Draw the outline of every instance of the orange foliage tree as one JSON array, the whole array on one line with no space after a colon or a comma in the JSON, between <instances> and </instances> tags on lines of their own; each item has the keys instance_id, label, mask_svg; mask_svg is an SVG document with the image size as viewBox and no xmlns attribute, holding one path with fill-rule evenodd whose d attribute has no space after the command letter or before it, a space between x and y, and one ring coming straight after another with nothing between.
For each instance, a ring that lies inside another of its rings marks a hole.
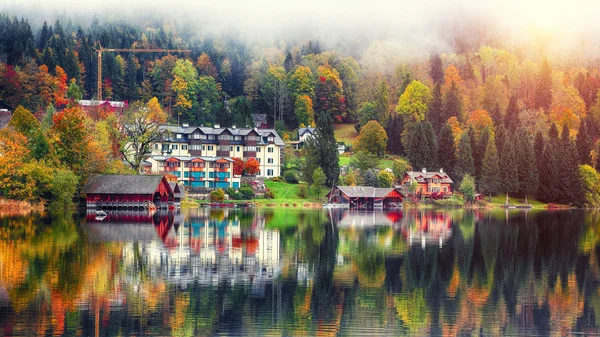
<instances>
[{"instance_id":1,"label":"orange foliage tree","mask_svg":"<svg viewBox=\"0 0 600 337\"><path fill-rule=\"evenodd\" d=\"M55 68L56 76L55 81L55 85L56 89L53 94L54 102L55 106L63 106L69 103L66 97L66 93L68 88L67 79L67 75L63 68L56 66Z\"/></svg>"},{"instance_id":2,"label":"orange foliage tree","mask_svg":"<svg viewBox=\"0 0 600 337\"><path fill-rule=\"evenodd\" d=\"M238 158L233 158L234 162L233 163L233 174L237 176L242 175L244 171L244 163L242 159Z\"/></svg>"},{"instance_id":3,"label":"orange foliage tree","mask_svg":"<svg viewBox=\"0 0 600 337\"><path fill-rule=\"evenodd\" d=\"M250 175L255 175L259 173L260 169L260 165L258 161L254 158L251 158L246 161L245 168L246 173Z\"/></svg>"}]
</instances>

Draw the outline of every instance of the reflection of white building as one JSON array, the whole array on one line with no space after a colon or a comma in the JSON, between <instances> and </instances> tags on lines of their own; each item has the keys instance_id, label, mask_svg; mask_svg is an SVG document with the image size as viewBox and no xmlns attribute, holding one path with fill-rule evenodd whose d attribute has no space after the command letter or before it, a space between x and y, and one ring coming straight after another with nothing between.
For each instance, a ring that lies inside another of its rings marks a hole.
<instances>
[{"instance_id":1,"label":"reflection of white building","mask_svg":"<svg viewBox=\"0 0 600 337\"><path fill-rule=\"evenodd\" d=\"M441 248L445 242L452 237L451 216L442 212L438 213L433 213L428 212L424 213L413 214L404 219L404 225L407 229L407 240L410 245L419 245L424 249L428 246L437 246Z\"/></svg>"}]
</instances>

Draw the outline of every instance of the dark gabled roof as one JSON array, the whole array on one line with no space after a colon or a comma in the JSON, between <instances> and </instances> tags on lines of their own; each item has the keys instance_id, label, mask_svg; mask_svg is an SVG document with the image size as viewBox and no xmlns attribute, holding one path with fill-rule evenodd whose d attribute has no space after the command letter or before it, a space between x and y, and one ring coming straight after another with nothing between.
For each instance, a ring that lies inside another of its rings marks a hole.
<instances>
[{"instance_id":1,"label":"dark gabled roof","mask_svg":"<svg viewBox=\"0 0 600 337\"><path fill-rule=\"evenodd\" d=\"M394 188L377 188L366 186L336 186L340 191L348 197L353 198L361 198L359 197L368 198L382 198L386 196L394 190Z\"/></svg>"},{"instance_id":2,"label":"dark gabled roof","mask_svg":"<svg viewBox=\"0 0 600 337\"><path fill-rule=\"evenodd\" d=\"M88 180L82 191L85 194L130 194L151 195L156 191L163 178L163 175L93 175Z\"/></svg>"},{"instance_id":3,"label":"dark gabled roof","mask_svg":"<svg viewBox=\"0 0 600 337\"><path fill-rule=\"evenodd\" d=\"M306 128L300 128L298 132L299 137L300 137L306 133L309 132L309 133L314 134L316 130L316 128L307 127L309 128L304 127Z\"/></svg>"},{"instance_id":4,"label":"dark gabled roof","mask_svg":"<svg viewBox=\"0 0 600 337\"><path fill-rule=\"evenodd\" d=\"M126 102L122 101L113 101L101 100L103 101L95 100L80 100L79 103L81 106L88 107L95 107L100 106L106 104L114 108L124 108L127 106Z\"/></svg>"},{"instance_id":5,"label":"dark gabled roof","mask_svg":"<svg viewBox=\"0 0 600 337\"><path fill-rule=\"evenodd\" d=\"M185 197L181 187L178 183L174 182L170 182L169 184L174 194L174 197L179 198Z\"/></svg>"},{"instance_id":6,"label":"dark gabled roof","mask_svg":"<svg viewBox=\"0 0 600 337\"><path fill-rule=\"evenodd\" d=\"M245 136L254 131L261 137L266 137L272 134L274 137L274 144L280 146L284 146L285 144L275 129L238 128L222 128L199 126L201 127L191 126L184 127L175 125L164 125L159 128L160 133L167 131L173 134L177 134L188 135L194 133L197 129L204 134L217 136L225 132L227 132L235 136ZM177 139L172 137L164 140L171 142L187 142L186 138Z\"/></svg>"},{"instance_id":7,"label":"dark gabled roof","mask_svg":"<svg viewBox=\"0 0 600 337\"><path fill-rule=\"evenodd\" d=\"M7 126L10 121L11 117L12 117L11 112L11 111L6 110L2 109L4 110L0 110L0 129L1 129Z\"/></svg>"},{"instance_id":8,"label":"dark gabled roof","mask_svg":"<svg viewBox=\"0 0 600 337\"><path fill-rule=\"evenodd\" d=\"M267 124L267 114L252 114L252 118L254 122L256 127L260 127L263 123Z\"/></svg>"}]
</instances>

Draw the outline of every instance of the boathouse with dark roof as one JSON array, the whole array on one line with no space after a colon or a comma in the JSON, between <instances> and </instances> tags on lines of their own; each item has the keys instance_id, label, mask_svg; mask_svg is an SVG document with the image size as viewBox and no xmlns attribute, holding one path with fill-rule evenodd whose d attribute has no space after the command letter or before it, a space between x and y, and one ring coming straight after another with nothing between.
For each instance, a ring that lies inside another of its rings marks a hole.
<instances>
[{"instance_id":1,"label":"boathouse with dark roof","mask_svg":"<svg viewBox=\"0 0 600 337\"><path fill-rule=\"evenodd\" d=\"M367 186L336 186L327 196L331 204L346 204L351 208L367 209L380 208L388 208L400 206L402 202L402 195L394 188L378 188Z\"/></svg>"},{"instance_id":2,"label":"boathouse with dark roof","mask_svg":"<svg viewBox=\"0 0 600 337\"><path fill-rule=\"evenodd\" d=\"M174 192L169 183L163 175L93 175L88 180L82 191L86 198L86 204L88 208L105 208L109 209L128 208L157 208L170 207L174 206L175 200Z\"/></svg>"}]
</instances>

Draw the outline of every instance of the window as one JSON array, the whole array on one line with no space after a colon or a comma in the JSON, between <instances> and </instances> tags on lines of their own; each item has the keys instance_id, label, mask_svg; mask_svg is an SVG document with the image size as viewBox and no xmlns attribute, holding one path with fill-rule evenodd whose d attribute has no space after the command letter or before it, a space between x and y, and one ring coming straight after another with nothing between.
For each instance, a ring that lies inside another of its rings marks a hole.
<instances>
[{"instance_id":1,"label":"window","mask_svg":"<svg viewBox=\"0 0 600 337\"><path fill-rule=\"evenodd\" d=\"M244 151L255 152L257 151L257 147L253 146L245 146L244 149Z\"/></svg>"},{"instance_id":2,"label":"window","mask_svg":"<svg viewBox=\"0 0 600 337\"><path fill-rule=\"evenodd\" d=\"M255 152L261 152L261 148L259 147L257 147L257 151Z\"/></svg>"},{"instance_id":3,"label":"window","mask_svg":"<svg viewBox=\"0 0 600 337\"><path fill-rule=\"evenodd\" d=\"M272 169L268 169L267 172L267 176L273 176L273 170Z\"/></svg>"},{"instance_id":4,"label":"window","mask_svg":"<svg viewBox=\"0 0 600 337\"><path fill-rule=\"evenodd\" d=\"M257 138L259 137L253 136L246 136L246 140L249 141L256 141L258 140Z\"/></svg>"},{"instance_id":5,"label":"window","mask_svg":"<svg viewBox=\"0 0 600 337\"><path fill-rule=\"evenodd\" d=\"M193 134L193 139L200 139L200 134L196 133Z\"/></svg>"},{"instance_id":6,"label":"window","mask_svg":"<svg viewBox=\"0 0 600 337\"><path fill-rule=\"evenodd\" d=\"M159 146L159 144L155 144L154 147L154 149L158 150Z\"/></svg>"},{"instance_id":7,"label":"window","mask_svg":"<svg viewBox=\"0 0 600 337\"><path fill-rule=\"evenodd\" d=\"M273 158L268 158L268 163L271 164L273 163Z\"/></svg>"},{"instance_id":8,"label":"window","mask_svg":"<svg viewBox=\"0 0 600 337\"><path fill-rule=\"evenodd\" d=\"M188 178L189 176L189 172L188 171L184 171L184 178ZM186 164L188 164L187 162Z\"/></svg>"},{"instance_id":9,"label":"window","mask_svg":"<svg viewBox=\"0 0 600 337\"><path fill-rule=\"evenodd\" d=\"M268 138L268 142L274 142L274 136L269 136Z\"/></svg>"},{"instance_id":10,"label":"window","mask_svg":"<svg viewBox=\"0 0 600 337\"><path fill-rule=\"evenodd\" d=\"M184 162L184 167L186 168L190 167L190 163L188 162Z\"/></svg>"},{"instance_id":11,"label":"window","mask_svg":"<svg viewBox=\"0 0 600 337\"><path fill-rule=\"evenodd\" d=\"M173 143L171 148L174 150L177 150L178 149L178 145L174 144Z\"/></svg>"},{"instance_id":12,"label":"window","mask_svg":"<svg viewBox=\"0 0 600 337\"><path fill-rule=\"evenodd\" d=\"M218 138L220 140L231 140L231 136L229 135L219 135Z\"/></svg>"},{"instance_id":13,"label":"window","mask_svg":"<svg viewBox=\"0 0 600 337\"><path fill-rule=\"evenodd\" d=\"M261 158L257 158L259 157L256 158L259 163L261 162Z\"/></svg>"},{"instance_id":14,"label":"window","mask_svg":"<svg viewBox=\"0 0 600 337\"><path fill-rule=\"evenodd\" d=\"M190 145L189 148L190 150L199 151L203 148L202 147L201 145ZM186 144L185 146L187 146Z\"/></svg>"},{"instance_id":15,"label":"window","mask_svg":"<svg viewBox=\"0 0 600 337\"><path fill-rule=\"evenodd\" d=\"M176 138L179 139L183 138L182 137L182 135L180 134L176 134Z\"/></svg>"},{"instance_id":16,"label":"window","mask_svg":"<svg viewBox=\"0 0 600 337\"><path fill-rule=\"evenodd\" d=\"M202 150L206 150L206 146L203 145L202 148Z\"/></svg>"},{"instance_id":17,"label":"window","mask_svg":"<svg viewBox=\"0 0 600 337\"><path fill-rule=\"evenodd\" d=\"M214 146L210 146L209 144L208 149L208 151L213 151L214 150Z\"/></svg>"},{"instance_id":18,"label":"window","mask_svg":"<svg viewBox=\"0 0 600 337\"><path fill-rule=\"evenodd\" d=\"M182 145L182 150L187 150L188 149L188 145Z\"/></svg>"},{"instance_id":19,"label":"window","mask_svg":"<svg viewBox=\"0 0 600 337\"><path fill-rule=\"evenodd\" d=\"M274 149L270 147L269 146L268 151L269 153L273 153L273 151Z\"/></svg>"},{"instance_id":20,"label":"window","mask_svg":"<svg viewBox=\"0 0 600 337\"><path fill-rule=\"evenodd\" d=\"M240 146L237 146L236 149L237 152L240 152Z\"/></svg>"},{"instance_id":21,"label":"window","mask_svg":"<svg viewBox=\"0 0 600 337\"><path fill-rule=\"evenodd\" d=\"M215 140L215 135L209 135L208 138L210 140Z\"/></svg>"},{"instance_id":22,"label":"window","mask_svg":"<svg viewBox=\"0 0 600 337\"><path fill-rule=\"evenodd\" d=\"M234 140L239 141L243 140L242 139L242 137L240 136L236 136L235 135Z\"/></svg>"}]
</instances>

